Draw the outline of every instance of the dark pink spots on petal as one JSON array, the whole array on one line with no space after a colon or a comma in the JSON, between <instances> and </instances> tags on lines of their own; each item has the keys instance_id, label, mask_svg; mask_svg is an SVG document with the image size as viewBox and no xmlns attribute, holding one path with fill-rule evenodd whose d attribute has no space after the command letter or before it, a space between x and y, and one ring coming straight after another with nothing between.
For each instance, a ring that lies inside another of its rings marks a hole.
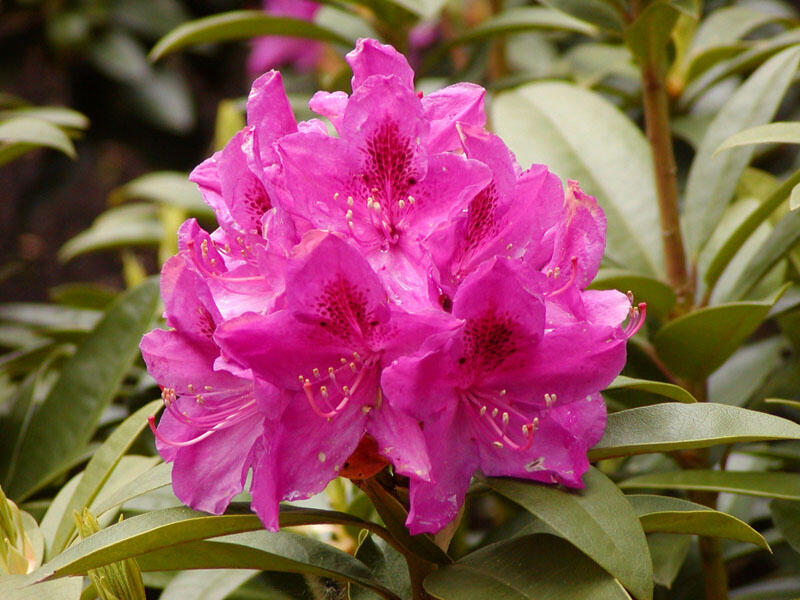
<instances>
[{"instance_id":1,"label":"dark pink spots on petal","mask_svg":"<svg viewBox=\"0 0 800 600\"><path fill-rule=\"evenodd\" d=\"M466 366L470 371L479 372L487 372L498 368L510 357L517 352L518 324L508 315L489 310L482 317L469 320L465 327L463 339L465 355L459 359L459 363Z\"/></svg>"},{"instance_id":2,"label":"dark pink spots on petal","mask_svg":"<svg viewBox=\"0 0 800 600\"><path fill-rule=\"evenodd\" d=\"M272 208L271 200L266 190L261 182L256 177L247 177L238 184L237 194L243 210L245 222L241 223L250 231L258 232L261 230L263 214Z\"/></svg>"},{"instance_id":3,"label":"dark pink spots on petal","mask_svg":"<svg viewBox=\"0 0 800 600\"><path fill-rule=\"evenodd\" d=\"M365 292L341 276L329 283L325 286L316 303L317 314L319 318L319 325L332 335L344 341L355 342L371 338L372 330L379 324L367 307L367 296Z\"/></svg>"},{"instance_id":4,"label":"dark pink spots on petal","mask_svg":"<svg viewBox=\"0 0 800 600\"><path fill-rule=\"evenodd\" d=\"M216 328L216 324L212 316L208 310L201 306L197 307L196 322L195 320L196 329L200 335L210 340L212 339Z\"/></svg>"},{"instance_id":5,"label":"dark pink spots on petal","mask_svg":"<svg viewBox=\"0 0 800 600\"><path fill-rule=\"evenodd\" d=\"M365 149L366 161L363 178L369 194L384 207L394 209L399 201L407 198L409 188L417 183L416 174L412 170L414 151L411 139L402 136L396 122L387 120L377 127L367 141Z\"/></svg>"},{"instance_id":6,"label":"dark pink spots on petal","mask_svg":"<svg viewBox=\"0 0 800 600\"><path fill-rule=\"evenodd\" d=\"M490 239L497 235L499 226L496 216L498 197L496 188L493 181L470 201L468 210L467 227L465 243L465 250L470 251L476 249L485 240Z\"/></svg>"}]
</instances>

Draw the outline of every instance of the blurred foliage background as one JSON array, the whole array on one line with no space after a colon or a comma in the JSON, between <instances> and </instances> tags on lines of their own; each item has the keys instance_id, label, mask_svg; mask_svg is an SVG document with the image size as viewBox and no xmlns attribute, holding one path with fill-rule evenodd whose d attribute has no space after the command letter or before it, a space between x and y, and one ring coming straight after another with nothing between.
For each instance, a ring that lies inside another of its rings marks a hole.
<instances>
[{"instance_id":1,"label":"blurred foliage background","mask_svg":"<svg viewBox=\"0 0 800 600\"><path fill-rule=\"evenodd\" d=\"M477 562L499 544L498 556L523 556L552 598L650 598L686 599L723 598L720 585L704 590L702 572L713 552L729 578L732 599L782 600L800 596L800 427L773 415L799 420L800 212L798 136L800 12L789 0L545 0L325 0L312 25L238 13L215 19L222 12L261 8L256 2L156 0L4 0L0 10L0 348L0 485L25 510L32 565L56 559L70 543L112 523L120 511L128 518L171 515L200 538L213 521L175 512L168 471L155 460L144 417L157 411L157 391L136 353L140 335L159 321L155 275L164 259L176 251L175 229L189 215L216 226L185 174L242 127L244 100L255 73L248 71L249 36L288 30L323 43L312 69L281 66L298 119L312 116L304 105L316 89L348 90L350 73L342 57L358 36L376 37L408 53L423 92L465 79L487 87L490 125L517 154L520 163L544 162L564 178L575 178L600 201L609 217L608 249L596 286L627 288L649 304L647 326L630 344L627 371L606 392L612 440L597 450L586 503L568 504L561 493L494 482L476 484L450 549L451 557ZM148 597L188 597L371 598L350 562L337 573L319 570L338 559L321 544L310 549L304 575L240 571L162 572L142 558ZM655 65L676 164L674 172L684 218L689 271L680 285L666 268L658 228L656 179L644 130L648 80L642 66ZM408 592L402 557L352 522L309 529L307 539L331 542L368 565L383 589ZM364 496L341 479L330 486L324 507L378 520ZM547 584L559 565L607 584L605 596ZM433 588L441 598L477 598L458 588L446 567ZM60 563L58 575L89 572L95 593L104 575L79 559ZM785 122L782 128L746 134L713 156L729 136L773 121ZM113 544L151 543L143 532L111 534ZM522 576L510 567L496 575L511 586ZM295 523L317 523L321 513L294 513ZM663 491L622 501L620 491ZM527 534L550 542L515 546ZM92 596L64 585L64 598ZM426 537L414 550L437 554ZM688 499L721 509L715 512L680 502ZM154 520L153 535L174 535ZM552 537L556 532L583 553Z\"/></svg>"}]
</instances>

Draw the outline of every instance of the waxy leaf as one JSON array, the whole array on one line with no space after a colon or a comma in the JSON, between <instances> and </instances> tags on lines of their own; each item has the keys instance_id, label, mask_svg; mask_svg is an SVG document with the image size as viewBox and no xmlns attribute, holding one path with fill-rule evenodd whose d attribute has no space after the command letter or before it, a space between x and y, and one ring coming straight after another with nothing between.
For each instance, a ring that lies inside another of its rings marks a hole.
<instances>
[{"instance_id":1,"label":"waxy leaf","mask_svg":"<svg viewBox=\"0 0 800 600\"><path fill-rule=\"evenodd\" d=\"M654 582L659 585L670 588L687 557L691 547L692 541L690 535L657 533L647 534L648 545L653 562L654 572Z\"/></svg>"},{"instance_id":2,"label":"waxy leaf","mask_svg":"<svg viewBox=\"0 0 800 600\"><path fill-rule=\"evenodd\" d=\"M214 218L213 210L204 203L196 185L188 180L187 175L179 172L162 171L150 173L135 179L120 187L113 190L109 196L109 203L116 204L130 200L144 200L178 207L200 217Z\"/></svg>"},{"instance_id":3,"label":"waxy leaf","mask_svg":"<svg viewBox=\"0 0 800 600\"><path fill-rule=\"evenodd\" d=\"M229 41L267 35L277 35L321 40L335 43L348 47L354 46L354 40L350 40L337 33L305 20L273 16L257 10L243 10L218 14L182 24L159 40L149 53L150 60L155 61L170 53L175 52L189 46L212 42Z\"/></svg>"},{"instance_id":4,"label":"waxy leaf","mask_svg":"<svg viewBox=\"0 0 800 600\"><path fill-rule=\"evenodd\" d=\"M727 138L743 129L768 122L774 115L797 69L800 58L800 48L790 48L773 57L756 70L731 96L712 121L697 151L688 176L684 204L684 227L690 257L696 257L721 219L725 207L731 199L742 171L749 163L754 151L752 147L739 148L717 156L713 155L715 149Z\"/></svg>"},{"instance_id":5,"label":"waxy leaf","mask_svg":"<svg viewBox=\"0 0 800 600\"><path fill-rule=\"evenodd\" d=\"M16 117L28 117L43 120L59 127L73 129L86 129L89 125L89 120L85 115L69 108L54 106L32 106L28 107L21 107L10 110L0 110L0 121Z\"/></svg>"},{"instance_id":6,"label":"waxy leaf","mask_svg":"<svg viewBox=\"0 0 800 600\"><path fill-rule=\"evenodd\" d=\"M259 570L233 569L222 569L202 570L198 569L179 573L172 579L159 596L159 600L223 600L230 594L259 573Z\"/></svg>"},{"instance_id":7,"label":"waxy leaf","mask_svg":"<svg viewBox=\"0 0 800 600\"><path fill-rule=\"evenodd\" d=\"M57 381L37 411L31 418L29 427L21 444L18 459L4 487L10 497L21 500L26 498L46 483L62 466L81 454L93 434L99 418L113 398L124 376L139 353L138 343L154 318L158 301L158 286L156 280L149 280L125 294L111 306L99 323L86 337L64 367Z\"/></svg>"},{"instance_id":8,"label":"waxy leaf","mask_svg":"<svg viewBox=\"0 0 800 600\"><path fill-rule=\"evenodd\" d=\"M485 600L489 598L508 600L625 600L630 598L618 581L566 541L554 536L536 535L516 538L479 549L453 564L439 569L428 576L424 582L426 592L441 600ZM649 564L649 553L643 557Z\"/></svg>"},{"instance_id":9,"label":"waxy leaf","mask_svg":"<svg viewBox=\"0 0 800 600\"><path fill-rule=\"evenodd\" d=\"M0 142L6 142L12 144L26 144L49 147L60 151L74 159L76 155L75 149L69 137L58 127L42 118L27 117L16 117L0 122Z\"/></svg>"},{"instance_id":10,"label":"waxy leaf","mask_svg":"<svg viewBox=\"0 0 800 600\"><path fill-rule=\"evenodd\" d=\"M694 403L698 401L686 390L678 385L662 382L638 379L628 377L620 375L605 389L611 391L621 389L637 390L659 395L683 403Z\"/></svg>"},{"instance_id":11,"label":"waxy leaf","mask_svg":"<svg viewBox=\"0 0 800 600\"><path fill-rule=\"evenodd\" d=\"M723 245L717 252L704 273L704 277L710 294L726 267L752 234L775 210L787 197L790 193L794 194L794 189L800 182L800 169L793 174L765 199L761 203L739 226L728 238Z\"/></svg>"},{"instance_id":12,"label":"waxy leaf","mask_svg":"<svg viewBox=\"0 0 800 600\"><path fill-rule=\"evenodd\" d=\"M127 484L120 487L108 494L101 494L92 508L93 513L99 516L108 511L121 505L130 500L157 489L171 485L171 477L172 463L160 463Z\"/></svg>"},{"instance_id":13,"label":"waxy leaf","mask_svg":"<svg viewBox=\"0 0 800 600\"><path fill-rule=\"evenodd\" d=\"M646 533L676 533L702 535L709 537L720 537L754 544L769 551L769 546L763 536L746 523L730 515L693 502L671 497L644 494L626 496L631 503Z\"/></svg>"},{"instance_id":14,"label":"waxy leaf","mask_svg":"<svg viewBox=\"0 0 800 600\"><path fill-rule=\"evenodd\" d=\"M680 404L666 403L630 409L609 414L604 437L588 452L591 461L618 456L706 447L720 444L773 439L800 439L800 425L781 417L737 407L711 403Z\"/></svg>"},{"instance_id":15,"label":"waxy leaf","mask_svg":"<svg viewBox=\"0 0 800 600\"><path fill-rule=\"evenodd\" d=\"M162 405L162 400L155 400L141 408L119 425L93 455L86 467L78 485L61 512L50 517L57 523L52 537L48 539L48 556L56 555L66 547L75 529L75 523L72 515L74 511L81 512L83 508L90 506L120 460L147 425L147 418L154 415ZM43 526L48 520L49 510L43 521Z\"/></svg>"},{"instance_id":16,"label":"waxy leaf","mask_svg":"<svg viewBox=\"0 0 800 600\"><path fill-rule=\"evenodd\" d=\"M482 40L491 37L535 30L550 29L573 31L588 35L592 35L597 32L596 28L586 22L559 11L545 7L512 7L468 30L448 42L445 47Z\"/></svg>"},{"instance_id":17,"label":"waxy leaf","mask_svg":"<svg viewBox=\"0 0 800 600\"><path fill-rule=\"evenodd\" d=\"M616 289L625 292L630 291L634 296L637 302L644 301L647 305L647 315L662 320L666 319L676 302L676 294L670 286L659 279L619 269L607 268L601 268L590 285L590 289Z\"/></svg>"},{"instance_id":18,"label":"waxy leaf","mask_svg":"<svg viewBox=\"0 0 800 600\"><path fill-rule=\"evenodd\" d=\"M688 490L735 493L760 497L776 498L790 500L800 500L800 474L780 472L730 471L702 470L685 470L646 474L629 478L620 483L619 487L625 489L647 488L653 489Z\"/></svg>"},{"instance_id":19,"label":"waxy leaf","mask_svg":"<svg viewBox=\"0 0 800 600\"><path fill-rule=\"evenodd\" d=\"M692 380L699 380L708 376L723 364L756 329L763 321L783 291L781 289L773 298L765 301L734 302L700 309L671 321L659 330L653 341L658 355L676 375Z\"/></svg>"},{"instance_id":20,"label":"waxy leaf","mask_svg":"<svg viewBox=\"0 0 800 600\"><path fill-rule=\"evenodd\" d=\"M789 212L776 223L770 235L762 244L747 264L732 288L735 293L731 299L736 300L740 299L747 295L770 270L794 248L800 240L800 212Z\"/></svg>"},{"instance_id":21,"label":"waxy leaf","mask_svg":"<svg viewBox=\"0 0 800 600\"><path fill-rule=\"evenodd\" d=\"M796 501L784 500L775 499L771 501L769 507L773 520L775 524L783 535L787 542L795 551L800 552L800 502Z\"/></svg>"},{"instance_id":22,"label":"waxy leaf","mask_svg":"<svg viewBox=\"0 0 800 600\"><path fill-rule=\"evenodd\" d=\"M581 20L612 32L621 33L625 23L625 16L614 2L603 0L543 0L542 3Z\"/></svg>"},{"instance_id":23,"label":"waxy leaf","mask_svg":"<svg viewBox=\"0 0 800 600\"><path fill-rule=\"evenodd\" d=\"M521 480L492 478L487 481L495 491L520 505L543 521L550 528L579 549L622 583L638 599L652 598L652 568L643 531L630 505L612 482L598 470L591 468L584 476L585 489L567 492L550 486Z\"/></svg>"},{"instance_id":24,"label":"waxy leaf","mask_svg":"<svg viewBox=\"0 0 800 600\"><path fill-rule=\"evenodd\" d=\"M606 257L616 265L644 275L659 275L663 269L661 244L652 244L651 232L660 231L654 179L649 147L641 131L619 110L598 94L570 84L553 82L542 82L526 85L498 95L490 105L490 116L496 133L502 137L525 168L532 163L543 163L562 177L578 180L584 191L596 197L605 212L608 222ZM586 140L603 140L602 144L588 144Z\"/></svg>"},{"instance_id":25,"label":"waxy leaf","mask_svg":"<svg viewBox=\"0 0 800 600\"><path fill-rule=\"evenodd\" d=\"M71 577L57 581L40 582L34 585L28 585L28 579L24 576L9 576L0 578L0 596L5 600L77 600L82 597L83 577Z\"/></svg>"},{"instance_id":26,"label":"waxy leaf","mask_svg":"<svg viewBox=\"0 0 800 600\"><path fill-rule=\"evenodd\" d=\"M774 122L741 131L727 138L715 151L715 155L728 149L739 146L766 143L800 143L800 122Z\"/></svg>"}]
</instances>

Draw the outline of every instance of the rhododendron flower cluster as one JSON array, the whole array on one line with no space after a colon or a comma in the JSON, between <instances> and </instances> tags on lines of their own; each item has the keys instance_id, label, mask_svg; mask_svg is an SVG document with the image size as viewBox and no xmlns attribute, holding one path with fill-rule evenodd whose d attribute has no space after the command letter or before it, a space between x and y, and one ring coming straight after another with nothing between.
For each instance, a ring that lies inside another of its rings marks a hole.
<instances>
[{"instance_id":1,"label":"rhododendron flower cluster","mask_svg":"<svg viewBox=\"0 0 800 600\"><path fill-rule=\"evenodd\" d=\"M456 516L474 471L581 488L587 450L602 437L606 410L599 393L624 367L626 339L639 328L644 314L621 292L587 290L604 252L606 221L596 202L571 181L566 188L543 164L522 169L501 139L484 129L483 88L463 82L424 96L414 91L413 72L402 54L373 40L361 40L347 59L353 70L352 94L319 92L310 101L311 109L331 122L335 136L320 119L296 123L277 71L256 80L247 103L247 126L190 175L218 216L219 228L209 235L191 219L179 229L180 252L163 266L162 287L169 329L149 332L141 347L150 372L162 387L166 409L156 431L158 449L165 460L173 462L173 488L180 500L206 512L221 513L252 472L252 506L268 529L278 528L278 502L309 497L339 474L355 450L372 447L396 472L409 478L410 532L436 532Z\"/></svg>"}]
</instances>

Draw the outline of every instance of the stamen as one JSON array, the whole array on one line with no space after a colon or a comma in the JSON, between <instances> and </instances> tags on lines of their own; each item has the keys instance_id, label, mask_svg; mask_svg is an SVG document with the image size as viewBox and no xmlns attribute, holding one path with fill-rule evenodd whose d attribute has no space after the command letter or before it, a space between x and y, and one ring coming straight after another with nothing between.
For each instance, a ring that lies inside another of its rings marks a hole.
<instances>
[{"instance_id":1,"label":"stamen","mask_svg":"<svg viewBox=\"0 0 800 600\"><path fill-rule=\"evenodd\" d=\"M570 276L567 282L559 288L557 290L547 293L547 297L553 297L558 295L562 293L572 286L576 279L577 275L577 257L573 256L570 260L571 264L571 271ZM559 272L559 268L556 266L554 277L558 277Z\"/></svg>"},{"instance_id":2,"label":"stamen","mask_svg":"<svg viewBox=\"0 0 800 600\"><path fill-rule=\"evenodd\" d=\"M632 307L630 311L629 320L623 332L629 338L636 334L641 328L644 322L646 315L646 303L642 302L637 305Z\"/></svg>"}]
</instances>

